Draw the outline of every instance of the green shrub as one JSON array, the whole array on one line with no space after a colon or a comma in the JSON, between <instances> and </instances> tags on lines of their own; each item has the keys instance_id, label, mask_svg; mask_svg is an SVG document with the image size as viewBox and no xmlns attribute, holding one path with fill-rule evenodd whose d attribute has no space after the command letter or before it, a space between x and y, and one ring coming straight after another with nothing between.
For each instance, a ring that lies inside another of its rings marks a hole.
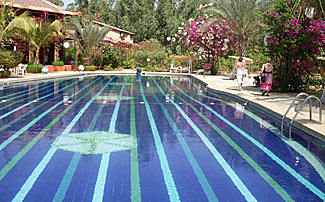
<instances>
[{"instance_id":1,"label":"green shrub","mask_svg":"<svg viewBox=\"0 0 325 202\"><path fill-rule=\"evenodd\" d=\"M64 50L64 61L74 61L75 57L74 56L74 47L73 45L68 48Z\"/></svg>"},{"instance_id":2,"label":"green shrub","mask_svg":"<svg viewBox=\"0 0 325 202\"><path fill-rule=\"evenodd\" d=\"M85 71L95 71L99 68L97 66L85 66Z\"/></svg>"},{"instance_id":3,"label":"green shrub","mask_svg":"<svg viewBox=\"0 0 325 202\"><path fill-rule=\"evenodd\" d=\"M54 61L52 64L55 66L64 66L64 62L62 61Z\"/></svg>"},{"instance_id":4,"label":"green shrub","mask_svg":"<svg viewBox=\"0 0 325 202\"><path fill-rule=\"evenodd\" d=\"M5 70L9 70L9 68L13 68L17 66L18 64L22 62L23 58L23 54L19 52L6 50L0 50L0 65L2 65Z\"/></svg>"},{"instance_id":5,"label":"green shrub","mask_svg":"<svg viewBox=\"0 0 325 202\"><path fill-rule=\"evenodd\" d=\"M6 78L10 77L11 72L7 70L3 71L0 71L0 78Z\"/></svg>"},{"instance_id":6,"label":"green shrub","mask_svg":"<svg viewBox=\"0 0 325 202\"><path fill-rule=\"evenodd\" d=\"M312 86L313 87L316 89L324 89L325 87L325 78L316 78L309 75L305 78L303 80L304 83L306 88L308 88Z\"/></svg>"},{"instance_id":7,"label":"green shrub","mask_svg":"<svg viewBox=\"0 0 325 202\"><path fill-rule=\"evenodd\" d=\"M26 72L37 73L41 73L42 71L43 65L39 64L40 65L29 64L31 65L28 65L26 69L28 71Z\"/></svg>"},{"instance_id":8,"label":"green shrub","mask_svg":"<svg viewBox=\"0 0 325 202\"><path fill-rule=\"evenodd\" d=\"M113 64L107 64L109 65L105 65L103 69L105 70L103 71L112 71L113 70L112 65Z\"/></svg>"}]
</instances>

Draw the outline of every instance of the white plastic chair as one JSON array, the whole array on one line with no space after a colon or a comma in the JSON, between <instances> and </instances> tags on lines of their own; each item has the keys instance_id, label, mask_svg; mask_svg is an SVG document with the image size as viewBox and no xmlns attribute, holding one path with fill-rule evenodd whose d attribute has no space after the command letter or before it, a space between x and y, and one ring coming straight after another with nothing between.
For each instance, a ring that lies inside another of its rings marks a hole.
<instances>
[{"instance_id":1,"label":"white plastic chair","mask_svg":"<svg viewBox=\"0 0 325 202\"><path fill-rule=\"evenodd\" d=\"M27 74L27 69L26 71L27 65L28 64L19 64L17 67L17 72L16 73L17 75L21 74L22 75Z\"/></svg>"},{"instance_id":2,"label":"white plastic chair","mask_svg":"<svg viewBox=\"0 0 325 202\"><path fill-rule=\"evenodd\" d=\"M174 73L172 72L177 73L175 72L179 71L179 68L175 66L173 65L175 64L171 64L170 73Z\"/></svg>"}]
</instances>

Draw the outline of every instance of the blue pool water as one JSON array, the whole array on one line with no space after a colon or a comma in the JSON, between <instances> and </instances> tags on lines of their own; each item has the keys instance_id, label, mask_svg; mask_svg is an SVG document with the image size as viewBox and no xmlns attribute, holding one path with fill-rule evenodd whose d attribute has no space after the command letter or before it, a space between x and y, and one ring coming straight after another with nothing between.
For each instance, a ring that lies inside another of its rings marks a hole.
<instances>
[{"instance_id":1,"label":"blue pool water","mask_svg":"<svg viewBox=\"0 0 325 202\"><path fill-rule=\"evenodd\" d=\"M325 173L324 162L325 158L324 143L307 134L295 135L293 141L282 137L273 120L257 110L206 92L201 84L194 81L189 77L97 76L2 87L0 91L0 201L122 201L284 201L323 201L325 189L324 183Z\"/></svg>"}]
</instances>

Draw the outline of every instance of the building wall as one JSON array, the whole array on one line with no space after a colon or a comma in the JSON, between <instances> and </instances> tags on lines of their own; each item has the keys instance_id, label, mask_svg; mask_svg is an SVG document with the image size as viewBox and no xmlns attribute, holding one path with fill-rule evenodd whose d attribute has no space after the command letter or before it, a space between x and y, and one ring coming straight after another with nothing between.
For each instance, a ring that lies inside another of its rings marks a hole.
<instances>
[{"instance_id":1,"label":"building wall","mask_svg":"<svg viewBox=\"0 0 325 202\"><path fill-rule=\"evenodd\" d=\"M114 42L123 41L121 42L133 43L133 38L130 34L118 31L119 30L113 30L113 29L109 31L106 35L104 40L113 40Z\"/></svg>"}]
</instances>

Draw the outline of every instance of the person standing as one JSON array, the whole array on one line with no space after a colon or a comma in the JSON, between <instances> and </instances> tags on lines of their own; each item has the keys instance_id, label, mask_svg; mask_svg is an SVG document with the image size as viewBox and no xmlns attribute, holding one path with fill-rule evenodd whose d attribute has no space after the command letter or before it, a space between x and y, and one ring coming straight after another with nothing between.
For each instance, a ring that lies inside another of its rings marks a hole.
<instances>
[{"instance_id":1,"label":"person standing","mask_svg":"<svg viewBox=\"0 0 325 202\"><path fill-rule=\"evenodd\" d=\"M268 58L266 63L262 65L261 73L260 88L262 91L263 89L262 96L267 95L265 96L269 96L269 91L271 90L273 77L273 67L271 63L271 60Z\"/></svg>"},{"instance_id":2,"label":"person standing","mask_svg":"<svg viewBox=\"0 0 325 202\"><path fill-rule=\"evenodd\" d=\"M239 87L240 92L242 89L243 81L245 73L246 66L244 62L243 63L243 59L241 56L238 60L238 62L236 64L237 78L237 80Z\"/></svg>"}]
</instances>

